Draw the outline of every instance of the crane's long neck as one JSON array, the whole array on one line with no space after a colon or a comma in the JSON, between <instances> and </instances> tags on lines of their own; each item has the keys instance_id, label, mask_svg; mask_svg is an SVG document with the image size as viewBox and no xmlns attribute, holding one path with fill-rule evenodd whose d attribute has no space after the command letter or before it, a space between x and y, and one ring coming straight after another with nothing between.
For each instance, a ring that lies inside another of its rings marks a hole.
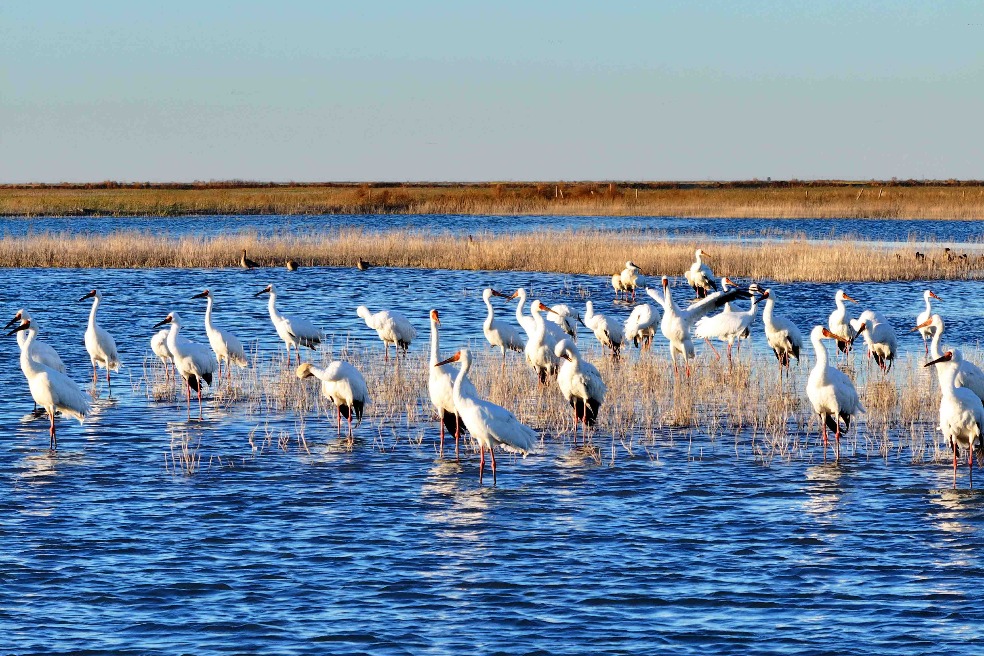
<instances>
[{"instance_id":1,"label":"crane's long neck","mask_svg":"<svg viewBox=\"0 0 984 656\"><path fill-rule=\"evenodd\" d=\"M519 324L522 325L524 318L523 309L526 303L527 297L524 289L519 292L518 303L516 310L516 317ZM532 313L532 307L531 309L531 315Z\"/></svg>"},{"instance_id":2,"label":"crane's long neck","mask_svg":"<svg viewBox=\"0 0 984 656\"><path fill-rule=\"evenodd\" d=\"M668 285L664 287L664 310L666 314L670 314L672 316L679 316L680 312L675 303L673 302L669 286Z\"/></svg>"},{"instance_id":3,"label":"crane's long neck","mask_svg":"<svg viewBox=\"0 0 984 656\"><path fill-rule=\"evenodd\" d=\"M828 354L820 336L815 334L811 336L811 341L815 351L816 357L816 369L822 369L828 366Z\"/></svg>"},{"instance_id":4,"label":"crane's long neck","mask_svg":"<svg viewBox=\"0 0 984 656\"><path fill-rule=\"evenodd\" d=\"M94 297L93 303L90 311L89 320L89 327L93 329L96 325L96 316L100 300L98 297Z\"/></svg>"},{"instance_id":5,"label":"crane's long neck","mask_svg":"<svg viewBox=\"0 0 984 656\"><path fill-rule=\"evenodd\" d=\"M534 334L538 339L542 339L544 337L546 330L546 325L538 307L531 305L530 310L534 325Z\"/></svg>"},{"instance_id":6,"label":"crane's long neck","mask_svg":"<svg viewBox=\"0 0 984 656\"><path fill-rule=\"evenodd\" d=\"M20 363L23 371L29 375L34 375L39 373L43 370L43 366L31 358L29 354L31 345L32 345L37 334L36 328L32 325L25 331L21 331L24 335L24 340L21 346L20 359Z\"/></svg>"},{"instance_id":7,"label":"crane's long neck","mask_svg":"<svg viewBox=\"0 0 984 656\"><path fill-rule=\"evenodd\" d=\"M453 398L457 404L462 397L462 390L463 382L466 378L471 365L471 359L469 354L465 351L459 361L460 367L453 386Z\"/></svg>"},{"instance_id":8,"label":"crane's long neck","mask_svg":"<svg viewBox=\"0 0 984 656\"><path fill-rule=\"evenodd\" d=\"M958 366L952 362L947 362L934 365L937 369L938 378L940 385L941 392L943 396L954 396L956 387L955 379L958 372Z\"/></svg>"},{"instance_id":9,"label":"crane's long neck","mask_svg":"<svg viewBox=\"0 0 984 656\"><path fill-rule=\"evenodd\" d=\"M491 302L491 298L485 298L484 301L488 309L488 314L484 324L485 329L490 330L494 319L494 308Z\"/></svg>"},{"instance_id":10,"label":"crane's long neck","mask_svg":"<svg viewBox=\"0 0 984 656\"><path fill-rule=\"evenodd\" d=\"M431 319L430 366L435 366L440 361L439 354L440 347L439 344L439 331L437 322Z\"/></svg>"},{"instance_id":11,"label":"crane's long neck","mask_svg":"<svg viewBox=\"0 0 984 656\"><path fill-rule=\"evenodd\" d=\"M835 302L838 312L842 314L846 319L846 306L844 300L837 296L835 298Z\"/></svg>"},{"instance_id":12,"label":"crane's long neck","mask_svg":"<svg viewBox=\"0 0 984 656\"><path fill-rule=\"evenodd\" d=\"M698 252L699 253L695 253L695 262L697 266L698 269L702 267L703 263L701 254Z\"/></svg>"},{"instance_id":13,"label":"crane's long neck","mask_svg":"<svg viewBox=\"0 0 984 656\"><path fill-rule=\"evenodd\" d=\"M756 312L757 296L753 294L751 300L751 305L747 313L750 316L754 317Z\"/></svg>"},{"instance_id":14,"label":"crane's long neck","mask_svg":"<svg viewBox=\"0 0 984 656\"><path fill-rule=\"evenodd\" d=\"M593 309L593 305L590 301L586 306L585 312L584 319L585 324L591 324L595 316Z\"/></svg>"},{"instance_id":15,"label":"crane's long neck","mask_svg":"<svg viewBox=\"0 0 984 656\"><path fill-rule=\"evenodd\" d=\"M937 359L942 356L941 347L941 341L943 330L942 325L937 324L931 342L930 350L933 359Z\"/></svg>"},{"instance_id":16,"label":"crane's long neck","mask_svg":"<svg viewBox=\"0 0 984 656\"><path fill-rule=\"evenodd\" d=\"M932 297L927 294L924 296L925 304L925 311L927 316L930 317L932 316Z\"/></svg>"},{"instance_id":17,"label":"crane's long neck","mask_svg":"<svg viewBox=\"0 0 984 656\"><path fill-rule=\"evenodd\" d=\"M276 293L272 291L269 293L268 308L271 319L276 322L280 320L281 316L278 312L276 308Z\"/></svg>"},{"instance_id":18,"label":"crane's long neck","mask_svg":"<svg viewBox=\"0 0 984 656\"><path fill-rule=\"evenodd\" d=\"M176 346L177 338L180 328L180 324L172 321L169 327L166 343L173 356L176 353Z\"/></svg>"},{"instance_id":19,"label":"crane's long neck","mask_svg":"<svg viewBox=\"0 0 984 656\"><path fill-rule=\"evenodd\" d=\"M205 316L205 322L206 332L210 333L214 331L214 328L212 324L212 317L213 299L210 295L207 298L207 306Z\"/></svg>"},{"instance_id":20,"label":"crane's long neck","mask_svg":"<svg viewBox=\"0 0 984 656\"><path fill-rule=\"evenodd\" d=\"M770 326L773 325L774 319L773 320L774 303L774 299L770 297L766 301L765 307L763 311L763 320L765 324Z\"/></svg>"}]
</instances>

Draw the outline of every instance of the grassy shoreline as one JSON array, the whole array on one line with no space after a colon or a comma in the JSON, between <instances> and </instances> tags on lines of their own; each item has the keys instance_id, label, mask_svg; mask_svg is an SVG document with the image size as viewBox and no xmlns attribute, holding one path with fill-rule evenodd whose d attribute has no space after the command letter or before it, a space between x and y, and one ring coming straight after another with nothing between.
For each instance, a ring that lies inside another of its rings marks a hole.
<instances>
[{"instance_id":1,"label":"grassy shoreline","mask_svg":"<svg viewBox=\"0 0 984 656\"><path fill-rule=\"evenodd\" d=\"M254 234L236 234L211 237L166 237L144 232L122 231L100 236L46 233L0 238L0 268L56 267L61 268L217 268L237 266L243 248L261 266L282 267L289 257L303 266L353 266L360 258L376 266L439 269L537 271L572 274L607 275L620 271L630 258L648 275L679 275L691 265L695 248L700 245L710 252L714 269L730 276L781 281L872 281L938 279L984 279L984 244L967 245L967 258L947 256L942 249L928 250L921 259L912 247L884 248L847 240L833 243L802 240L781 240L743 244L735 242L696 243L686 240L638 239L622 231L571 231L545 230L519 234L460 236L401 230L373 233L345 228L327 233L261 237Z\"/></svg>"},{"instance_id":2,"label":"grassy shoreline","mask_svg":"<svg viewBox=\"0 0 984 656\"><path fill-rule=\"evenodd\" d=\"M158 216L248 214L419 214L631 216L656 217L906 219L984 220L984 183L976 182L762 182L731 183L553 182L529 183L404 183L267 184L227 183L149 184L96 183L72 185L0 185L0 217L68 216Z\"/></svg>"}]
</instances>

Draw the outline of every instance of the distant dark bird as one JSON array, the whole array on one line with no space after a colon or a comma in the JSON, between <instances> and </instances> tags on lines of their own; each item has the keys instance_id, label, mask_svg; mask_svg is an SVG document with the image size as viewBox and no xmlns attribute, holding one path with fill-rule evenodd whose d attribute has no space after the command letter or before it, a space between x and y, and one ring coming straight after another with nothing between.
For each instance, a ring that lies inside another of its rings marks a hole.
<instances>
[{"instance_id":1,"label":"distant dark bird","mask_svg":"<svg viewBox=\"0 0 984 656\"><path fill-rule=\"evenodd\" d=\"M287 270L292 271L296 271L300 268L297 262L291 259L287 259L286 266Z\"/></svg>"},{"instance_id":2,"label":"distant dark bird","mask_svg":"<svg viewBox=\"0 0 984 656\"><path fill-rule=\"evenodd\" d=\"M925 260L925 254L917 251L915 254L915 259L918 260Z\"/></svg>"},{"instance_id":3,"label":"distant dark bird","mask_svg":"<svg viewBox=\"0 0 984 656\"><path fill-rule=\"evenodd\" d=\"M240 261L240 267L246 269L252 269L261 266L256 262L248 258L246 249L243 249Z\"/></svg>"},{"instance_id":4,"label":"distant dark bird","mask_svg":"<svg viewBox=\"0 0 984 656\"><path fill-rule=\"evenodd\" d=\"M357 260L356 266L358 270L363 271L369 269L371 265L367 261L363 261L361 258Z\"/></svg>"}]
</instances>

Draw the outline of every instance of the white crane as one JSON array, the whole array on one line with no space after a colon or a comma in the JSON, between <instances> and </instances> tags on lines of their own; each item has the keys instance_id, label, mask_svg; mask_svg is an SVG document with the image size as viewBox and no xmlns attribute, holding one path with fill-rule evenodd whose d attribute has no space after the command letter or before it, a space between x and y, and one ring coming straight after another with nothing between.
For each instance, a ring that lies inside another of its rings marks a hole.
<instances>
[{"instance_id":1,"label":"white crane","mask_svg":"<svg viewBox=\"0 0 984 656\"><path fill-rule=\"evenodd\" d=\"M431 338L430 365L428 369L428 389L431 401L439 417L440 429L440 453L443 458L443 447L445 430L449 431L455 435L455 453L457 457L460 435L463 427L454 405L453 390L454 380L457 375L457 369L449 364L438 367L437 363L441 360L439 336L440 322L438 310L430 310ZM468 386L472 385L470 381L465 381Z\"/></svg>"},{"instance_id":2,"label":"white crane","mask_svg":"<svg viewBox=\"0 0 984 656\"><path fill-rule=\"evenodd\" d=\"M935 330L931 342L931 356L937 363L935 368L938 376L946 369L951 368L956 371L955 382L957 386L969 389L984 401L984 373L977 365L963 358L962 353L959 349L948 349L951 354L949 360L941 360L943 353L940 344L944 329L943 320L938 314L934 314L931 319L913 330L931 325Z\"/></svg>"},{"instance_id":3,"label":"white crane","mask_svg":"<svg viewBox=\"0 0 984 656\"><path fill-rule=\"evenodd\" d=\"M885 317L879 311L865 310L859 317L857 325L857 333L863 336L868 348L869 353L883 372L889 371L893 365L897 350L897 339L895 331Z\"/></svg>"},{"instance_id":4,"label":"white crane","mask_svg":"<svg viewBox=\"0 0 984 656\"><path fill-rule=\"evenodd\" d=\"M713 316L705 316L698 320L694 326L694 335L699 338L703 338L720 360L720 355L714 347L710 339L714 338L727 343L727 350L729 365L732 361L732 348L735 341L739 339L746 339L750 334L750 329L755 317L757 296L753 294L751 300L751 305L748 311L740 312L727 309Z\"/></svg>"},{"instance_id":5,"label":"white crane","mask_svg":"<svg viewBox=\"0 0 984 656\"><path fill-rule=\"evenodd\" d=\"M20 363L27 379L30 391L35 403L46 410L50 420L50 449L57 448L55 417L56 412L75 418L82 424L90 408L88 397L81 390L76 383L65 374L32 359L30 355L37 332L29 320L22 320L21 324L7 334L11 335L27 330L27 336L20 350Z\"/></svg>"},{"instance_id":6,"label":"white crane","mask_svg":"<svg viewBox=\"0 0 984 656\"><path fill-rule=\"evenodd\" d=\"M916 323L920 325L926 324L925 327L918 329L921 336L924 342L925 352L929 356L929 340L932 338L934 329L931 324L927 324L933 315L932 308L932 299L943 301L932 291L928 289L924 291L925 309L917 315Z\"/></svg>"},{"instance_id":7,"label":"white crane","mask_svg":"<svg viewBox=\"0 0 984 656\"><path fill-rule=\"evenodd\" d=\"M202 292L193 296L192 299L203 298L207 299L207 304L205 316L205 327L207 336L218 363L217 375L221 379L222 363L225 362L227 377L231 380L231 365L236 365L243 368L247 367L249 363L241 342L236 336L225 330L215 327L212 321L212 312L214 297L207 288Z\"/></svg>"},{"instance_id":8,"label":"white crane","mask_svg":"<svg viewBox=\"0 0 984 656\"><path fill-rule=\"evenodd\" d=\"M595 313L592 302L587 300L585 313L583 320L586 327L593 332L596 338L602 346L611 350L611 356L613 360L618 360L620 353L620 349L625 340L623 328L621 324L615 320L602 314Z\"/></svg>"},{"instance_id":9,"label":"white crane","mask_svg":"<svg viewBox=\"0 0 984 656\"><path fill-rule=\"evenodd\" d=\"M367 385L361 373L352 365L343 361L332 361L324 368L306 363L301 364L296 371L297 377L303 379L314 376L320 380L322 394L336 406L337 434L340 435L340 424L343 417L348 421L348 434L350 441L354 439L352 422L353 416L357 419L356 428L361 424L365 406L370 403Z\"/></svg>"},{"instance_id":10,"label":"white crane","mask_svg":"<svg viewBox=\"0 0 984 656\"><path fill-rule=\"evenodd\" d=\"M357 313L365 322L368 327L374 329L384 344L385 354L385 359L388 360L388 349L390 344L394 345L395 354L400 349L406 352L417 333L406 317L398 311L385 310L372 314L366 306L360 305L357 309Z\"/></svg>"},{"instance_id":11,"label":"white crane","mask_svg":"<svg viewBox=\"0 0 984 656\"><path fill-rule=\"evenodd\" d=\"M482 483L485 459L484 452L489 449L494 485L496 482L496 472L497 468L493 449L498 446L508 451L521 453L524 457L535 448L539 438L535 431L522 423L510 412L504 408L481 398L464 384L472 363L469 349L462 349L452 356L436 365L439 366L454 362L460 362L460 369L455 380L453 391L456 409L469 433L478 441L480 449L480 463L479 482Z\"/></svg>"},{"instance_id":12,"label":"white crane","mask_svg":"<svg viewBox=\"0 0 984 656\"><path fill-rule=\"evenodd\" d=\"M835 299L836 309L829 315L828 322L829 331L837 337L842 338L837 340L837 346L839 351L846 353L850 352L853 342L857 335L856 329L853 327L845 305L845 301L850 301L856 303L858 302L848 295L842 290L838 290L835 294Z\"/></svg>"},{"instance_id":13,"label":"white crane","mask_svg":"<svg viewBox=\"0 0 984 656\"><path fill-rule=\"evenodd\" d=\"M696 321L714 309L743 295L748 296L748 292L736 289L725 292L716 292L684 309L679 308L672 299L667 276L662 276L663 295L661 296L654 290L647 288L647 293L663 307L663 314L660 324L661 333L668 340L675 373L679 373L676 358L677 353L683 356L686 367L686 375L690 375L690 361L694 356L694 347L690 334L690 329Z\"/></svg>"},{"instance_id":14,"label":"white crane","mask_svg":"<svg viewBox=\"0 0 984 656\"><path fill-rule=\"evenodd\" d=\"M562 340L555 348L556 356L564 360L559 369L557 381L562 394L574 411L573 433L576 439L579 420L585 429L595 425L600 407L604 401L607 388L597 367L583 359L576 346L568 340Z\"/></svg>"},{"instance_id":15,"label":"white crane","mask_svg":"<svg viewBox=\"0 0 984 656\"><path fill-rule=\"evenodd\" d=\"M780 367L780 374L784 369L788 371L791 357L799 363L803 340L801 332L791 320L774 312L775 298L772 293L771 289L766 289L761 296L765 301L765 308L763 312L764 330L768 344L773 349Z\"/></svg>"},{"instance_id":16,"label":"white crane","mask_svg":"<svg viewBox=\"0 0 984 656\"><path fill-rule=\"evenodd\" d=\"M641 269L631 261L627 261L624 268L620 274L621 285L624 292L630 292L634 302Z\"/></svg>"},{"instance_id":17,"label":"white crane","mask_svg":"<svg viewBox=\"0 0 984 656\"><path fill-rule=\"evenodd\" d=\"M277 293L272 283L255 294L254 298L266 293L269 293L268 309L271 320L279 336L285 343L288 355L288 367L291 361L290 348L294 347L297 357L298 364L300 364L300 347L304 346L316 351L318 346L325 338L324 333L308 320L300 317L283 315L278 312L276 308Z\"/></svg>"},{"instance_id":18,"label":"white crane","mask_svg":"<svg viewBox=\"0 0 984 656\"><path fill-rule=\"evenodd\" d=\"M699 248L695 250L695 261L685 273L684 276L698 298L704 298L712 291L717 291L717 286L714 280L714 275L712 270L707 264L703 262L703 258L710 257L703 250Z\"/></svg>"},{"instance_id":19,"label":"white crane","mask_svg":"<svg viewBox=\"0 0 984 656\"><path fill-rule=\"evenodd\" d=\"M178 313L170 312L166 318L154 325L155 329L165 325L170 324L167 341L167 346L172 355L173 362L177 373L181 375L186 384L188 414L190 418L190 407L191 393L193 389L197 392L200 412L199 419L203 417L202 404L202 388L203 384L211 385L213 378L218 366L215 357L209 348L194 342L179 334L181 323Z\"/></svg>"},{"instance_id":20,"label":"white crane","mask_svg":"<svg viewBox=\"0 0 984 656\"><path fill-rule=\"evenodd\" d=\"M170 329L161 329L154 334L150 340L150 345L153 352L161 361L165 369L166 380L170 378L170 368L169 364L172 363L172 355L167 346L167 337Z\"/></svg>"},{"instance_id":21,"label":"white crane","mask_svg":"<svg viewBox=\"0 0 984 656\"><path fill-rule=\"evenodd\" d=\"M103 295L94 289L78 300L82 301L90 298L94 298L84 339L84 343L92 364L93 370L92 383L94 387L97 383L97 367L106 368L106 379L111 395L111 384L110 371L118 371L121 366L115 341L111 335L97 324L96 317L97 311Z\"/></svg>"},{"instance_id":22,"label":"white crane","mask_svg":"<svg viewBox=\"0 0 984 656\"><path fill-rule=\"evenodd\" d=\"M822 341L823 338L842 340L843 338L821 326L815 326L811 333L811 341L816 353L816 363L809 376L806 391L815 412L820 418L825 454L828 442L828 428L835 432L835 458L839 458L839 441L841 434L840 422L843 421L845 433L849 430L851 419L854 415L865 412L853 382L848 376L828 364L828 355Z\"/></svg>"},{"instance_id":23,"label":"white crane","mask_svg":"<svg viewBox=\"0 0 984 656\"><path fill-rule=\"evenodd\" d=\"M957 462L960 446L968 449L968 466L972 482L973 462L973 453L976 446L984 450L984 405L979 397L970 390L956 385L957 370L953 367L944 367L938 374L941 386L940 419L939 428L953 450L954 485L956 485ZM939 358L926 364L926 367L952 361L953 351L948 351Z\"/></svg>"},{"instance_id":24,"label":"white crane","mask_svg":"<svg viewBox=\"0 0 984 656\"><path fill-rule=\"evenodd\" d=\"M619 298L619 294L626 292L625 287L622 282L621 273L617 273L612 275L611 279L611 283L613 288L615 292L615 297L617 301Z\"/></svg>"},{"instance_id":25,"label":"white crane","mask_svg":"<svg viewBox=\"0 0 984 656\"><path fill-rule=\"evenodd\" d=\"M58 354L52 346L36 338L31 341L28 350L28 357L34 361L62 373L66 371L65 365ZM30 322L30 328L25 331L16 332L18 345L21 350L25 349L28 341L28 332L33 331L38 334L40 328L26 309L20 309L4 328L8 329L22 321ZM26 378L29 373L22 367L22 371ZM35 402L34 413L38 414L38 407Z\"/></svg>"},{"instance_id":26,"label":"white crane","mask_svg":"<svg viewBox=\"0 0 984 656\"><path fill-rule=\"evenodd\" d=\"M554 346L558 340L552 341L548 338L547 329L548 325L539 312L553 312L540 301L536 300L531 303L530 310L534 325L534 329L527 342L525 349L525 353L527 360L536 373L540 384L545 384L547 377L556 373L559 362L553 351Z\"/></svg>"},{"instance_id":27,"label":"white crane","mask_svg":"<svg viewBox=\"0 0 984 656\"><path fill-rule=\"evenodd\" d=\"M510 300L518 299L519 301L516 311L516 317L518 322L527 334L527 344L533 337L536 327L536 323L532 315L532 303L531 305L531 315L524 315L522 311L527 299L527 294L525 288L519 288L511 295L504 297ZM565 338L566 334L559 324L544 320L544 343L552 353L556 343ZM553 313L552 309L548 308L542 311Z\"/></svg>"},{"instance_id":28,"label":"white crane","mask_svg":"<svg viewBox=\"0 0 984 656\"><path fill-rule=\"evenodd\" d=\"M527 343L518 330L512 326L495 318L495 311L491 301L493 295L509 298L508 296L487 287L483 292L483 299L489 312L483 325L483 332L488 342L494 347L499 347L503 353L502 366L504 367L507 348L512 351L523 352Z\"/></svg>"},{"instance_id":29,"label":"white crane","mask_svg":"<svg viewBox=\"0 0 984 656\"><path fill-rule=\"evenodd\" d=\"M624 336L626 341L632 341L635 346L644 350L651 348L651 344L656 332L656 328L660 319L659 314L649 303L635 305L624 325Z\"/></svg>"}]
</instances>

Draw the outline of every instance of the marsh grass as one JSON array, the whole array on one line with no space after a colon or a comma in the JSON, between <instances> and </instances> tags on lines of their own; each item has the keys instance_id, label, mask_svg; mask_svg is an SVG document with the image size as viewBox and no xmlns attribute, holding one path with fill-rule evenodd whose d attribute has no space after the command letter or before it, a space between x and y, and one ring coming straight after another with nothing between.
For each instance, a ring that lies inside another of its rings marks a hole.
<instances>
[{"instance_id":1,"label":"marsh grass","mask_svg":"<svg viewBox=\"0 0 984 656\"><path fill-rule=\"evenodd\" d=\"M555 383L541 387L519 354L510 354L503 368L499 354L474 343L475 361L471 379L484 397L507 408L540 433L544 444L562 447L566 463L611 464L622 458L644 457L658 461L662 452L686 448L688 458L701 459L712 453L733 452L736 458L750 457L764 464L834 457L832 448L821 454L818 419L814 417L804 390L811 365L806 361L781 380L774 358L745 354L732 367L707 355L699 356L691 377L675 377L666 354L659 349L639 356L637 351L615 364L596 346L582 339L582 347L601 372L609 390L596 428L574 436L571 413ZM915 357L902 357L887 376L858 354L852 367L841 366L855 381L868 412L856 418L841 444L841 456L913 462L949 462L950 452L937 430L939 394L935 376ZM300 381L279 355L259 358L249 370L234 370L232 382L219 383L210 402L223 411L239 410L257 422L248 439L254 454L270 450L349 450L354 444L337 438L335 409L320 394L320 385L310 379ZM385 362L377 349L363 347L330 337L316 361L348 360L364 374L372 397L362 425L355 429L356 444L388 453L402 446L437 451L438 425L427 391L427 359L424 353L413 353L397 361ZM192 472L200 465L197 445L180 436L172 440L169 470ZM157 390L163 383L163 370L155 359L148 368L147 388ZM445 444L447 457L453 449L453 437ZM462 444L464 453L473 448L466 438Z\"/></svg>"},{"instance_id":2,"label":"marsh grass","mask_svg":"<svg viewBox=\"0 0 984 656\"><path fill-rule=\"evenodd\" d=\"M749 181L730 183L558 182L449 184L371 183L282 185L237 183L156 185L107 183L83 185L12 185L0 187L0 215L15 216L61 215L170 216L189 214L376 214L383 213L515 215L523 214L783 218L871 218L984 219L984 187L978 182L920 183L819 181L802 183Z\"/></svg>"},{"instance_id":3,"label":"marsh grass","mask_svg":"<svg viewBox=\"0 0 984 656\"><path fill-rule=\"evenodd\" d=\"M0 238L0 267L147 268L217 268L237 266L243 248L262 266L281 267L289 256L304 266L353 266L361 257L376 266L469 270L541 271L573 274L608 275L621 269L628 256L648 275L679 275L690 266L698 242L657 238L642 232L593 230L577 231L548 230L516 234L464 236L442 235L403 230L380 232L346 229L320 233L262 237L252 234L170 238L142 232L124 231L98 236L45 233ZM846 240L830 243L796 239L754 243L720 242L707 249L715 268L736 277L791 281L821 281L949 279L974 279L984 277L984 244L967 245L967 258L949 257L942 249L930 250L925 258L916 258L914 249L881 247L876 244Z\"/></svg>"}]
</instances>

